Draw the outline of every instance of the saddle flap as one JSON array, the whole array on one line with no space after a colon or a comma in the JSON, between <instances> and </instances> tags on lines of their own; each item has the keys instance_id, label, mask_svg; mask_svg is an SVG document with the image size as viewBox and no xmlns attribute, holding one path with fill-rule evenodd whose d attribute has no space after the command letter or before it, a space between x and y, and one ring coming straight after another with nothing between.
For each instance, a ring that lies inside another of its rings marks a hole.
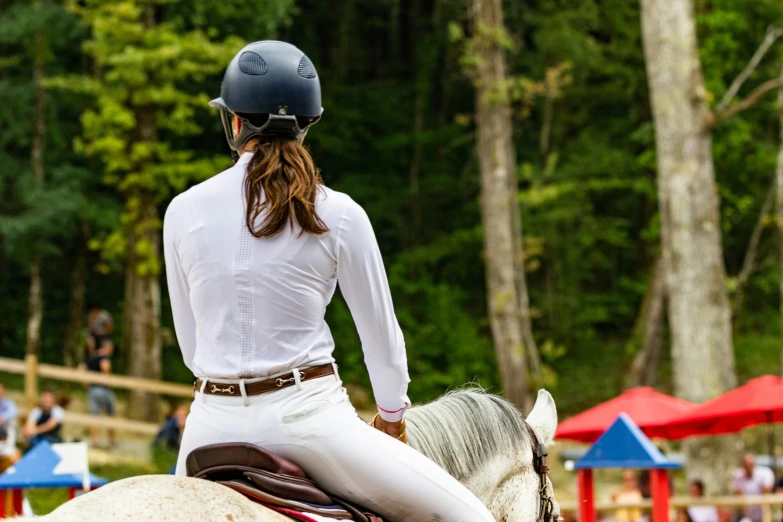
<instances>
[{"instance_id":1,"label":"saddle flap","mask_svg":"<svg viewBox=\"0 0 783 522\"><path fill-rule=\"evenodd\" d=\"M384 522L381 518L375 516L345 500L327 494L308 478L302 469L293 463L260 447L245 443L223 443L199 447L186 457L186 470L188 476L207 480L226 486L267 507L290 509L321 515L340 520L353 520L357 522Z\"/></svg>"},{"instance_id":2,"label":"saddle flap","mask_svg":"<svg viewBox=\"0 0 783 522\"><path fill-rule=\"evenodd\" d=\"M291 477L258 470L259 471L245 471L243 475L261 490L283 498L315 504L322 505L330 505L334 504L333 500L310 481L308 480Z\"/></svg>"},{"instance_id":3,"label":"saddle flap","mask_svg":"<svg viewBox=\"0 0 783 522\"><path fill-rule=\"evenodd\" d=\"M281 498L266 491L261 490L244 481L238 480L231 480L229 481L218 481L217 483L228 487L250 498L263 504L270 504L276 506L287 508L306 513L310 513L339 520L353 520L351 514L342 507L334 504L326 505L320 505L296 501L288 498Z\"/></svg>"},{"instance_id":4,"label":"saddle flap","mask_svg":"<svg viewBox=\"0 0 783 522\"><path fill-rule=\"evenodd\" d=\"M220 467L240 466L268 471L277 474L281 474L306 479L306 475L300 467L286 459L252 444L244 443L220 443L200 447L192 451L186 458L186 472L189 477L200 477L204 471Z\"/></svg>"}]
</instances>

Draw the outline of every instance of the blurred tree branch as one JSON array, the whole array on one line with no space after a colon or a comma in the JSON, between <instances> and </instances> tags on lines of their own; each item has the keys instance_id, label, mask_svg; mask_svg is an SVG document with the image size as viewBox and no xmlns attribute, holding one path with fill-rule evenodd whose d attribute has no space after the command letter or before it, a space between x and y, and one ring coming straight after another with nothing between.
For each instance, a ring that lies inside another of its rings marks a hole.
<instances>
[{"instance_id":1,"label":"blurred tree branch","mask_svg":"<svg viewBox=\"0 0 783 522\"><path fill-rule=\"evenodd\" d=\"M779 27L771 26L767 31L764 39L741 73L737 76L716 108L715 112L710 115L707 127L713 128L723 121L735 115L756 105L767 92L783 87L783 79L779 78L766 81L757 87L743 100L733 105L731 103L744 83L756 69L763 58L774 43L783 33Z\"/></svg>"},{"instance_id":2,"label":"blurred tree branch","mask_svg":"<svg viewBox=\"0 0 783 522\"><path fill-rule=\"evenodd\" d=\"M642 345L635 355L627 374L627 387L646 386L654 386L661 355L661 349L663 342L666 305L665 271L663 263L664 256L660 255L654 265L652 277L639 313L631 342L642 340Z\"/></svg>"},{"instance_id":3,"label":"blurred tree branch","mask_svg":"<svg viewBox=\"0 0 783 522\"><path fill-rule=\"evenodd\" d=\"M769 80L760 85L750 93L750 95L739 103L733 105L724 111L712 115L708 123L708 128L713 128L723 121L735 115L756 105L766 93L783 87L783 79L778 79Z\"/></svg>"},{"instance_id":4,"label":"blurred tree branch","mask_svg":"<svg viewBox=\"0 0 783 522\"><path fill-rule=\"evenodd\" d=\"M757 50L741 73L735 79L716 108L716 112L720 113L726 110L744 83L755 70L772 45L783 33L780 28L772 26L768 28L764 39Z\"/></svg>"},{"instance_id":5,"label":"blurred tree branch","mask_svg":"<svg viewBox=\"0 0 783 522\"><path fill-rule=\"evenodd\" d=\"M773 180L766 197L763 203L757 220L752 232L744 258L742 267L737 276L734 290L735 296L733 302L733 315L735 319L735 326L742 307L744 295L744 289L750 277L755 269L758 248L762 232L764 227L767 223L767 218L772 208L776 193L776 180Z\"/></svg>"}]
</instances>

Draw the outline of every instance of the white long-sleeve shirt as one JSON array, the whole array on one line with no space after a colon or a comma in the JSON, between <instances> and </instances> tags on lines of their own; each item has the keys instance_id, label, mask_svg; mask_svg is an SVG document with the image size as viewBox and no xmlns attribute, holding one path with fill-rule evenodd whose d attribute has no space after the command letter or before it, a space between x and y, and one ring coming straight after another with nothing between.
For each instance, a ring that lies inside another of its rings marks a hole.
<instances>
[{"instance_id":1,"label":"white long-sleeve shirt","mask_svg":"<svg viewBox=\"0 0 783 522\"><path fill-rule=\"evenodd\" d=\"M244 153L235 166L177 196L168 207L164 223L164 249L170 298L177 338L186 364L196 377L229 379L265 377L293 369L333 362L334 342L324 316L338 282L353 316L361 341L379 412L386 421L400 420L410 403L407 397L408 373L404 339L396 319L383 262L370 221L362 208L346 195L324 187L319 193L315 209L330 231L321 235L301 234L289 228L271 238L254 238L245 225L244 177L251 153Z\"/></svg>"}]
</instances>

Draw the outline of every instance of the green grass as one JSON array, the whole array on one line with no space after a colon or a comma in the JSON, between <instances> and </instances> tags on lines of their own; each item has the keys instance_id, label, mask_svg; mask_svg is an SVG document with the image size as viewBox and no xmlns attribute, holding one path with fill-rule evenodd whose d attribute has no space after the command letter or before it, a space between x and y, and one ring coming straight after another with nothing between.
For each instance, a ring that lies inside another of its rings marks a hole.
<instances>
[{"instance_id":1,"label":"green grass","mask_svg":"<svg viewBox=\"0 0 783 522\"><path fill-rule=\"evenodd\" d=\"M49 513L68 500L68 493L67 489L36 489L26 491L25 495L29 501L35 515L44 515Z\"/></svg>"}]
</instances>

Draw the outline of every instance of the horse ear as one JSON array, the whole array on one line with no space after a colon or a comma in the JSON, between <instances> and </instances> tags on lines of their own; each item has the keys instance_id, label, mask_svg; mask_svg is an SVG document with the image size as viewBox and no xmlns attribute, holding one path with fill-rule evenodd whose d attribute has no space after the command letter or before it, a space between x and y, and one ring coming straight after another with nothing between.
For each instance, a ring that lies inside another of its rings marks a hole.
<instances>
[{"instance_id":1,"label":"horse ear","mask_svg":"<svg viewBox=\"0 0 783 522\"><path fill-rule=\"evenodd\" d=\"M539 390L537 399L533 409L527 417L528 424L535 429L536 433L542 438L542 442L546 447L553 443L558 421L557 418L557 412L555 402L550 393L543 389Z\"/></svg>"}]
</instances>

